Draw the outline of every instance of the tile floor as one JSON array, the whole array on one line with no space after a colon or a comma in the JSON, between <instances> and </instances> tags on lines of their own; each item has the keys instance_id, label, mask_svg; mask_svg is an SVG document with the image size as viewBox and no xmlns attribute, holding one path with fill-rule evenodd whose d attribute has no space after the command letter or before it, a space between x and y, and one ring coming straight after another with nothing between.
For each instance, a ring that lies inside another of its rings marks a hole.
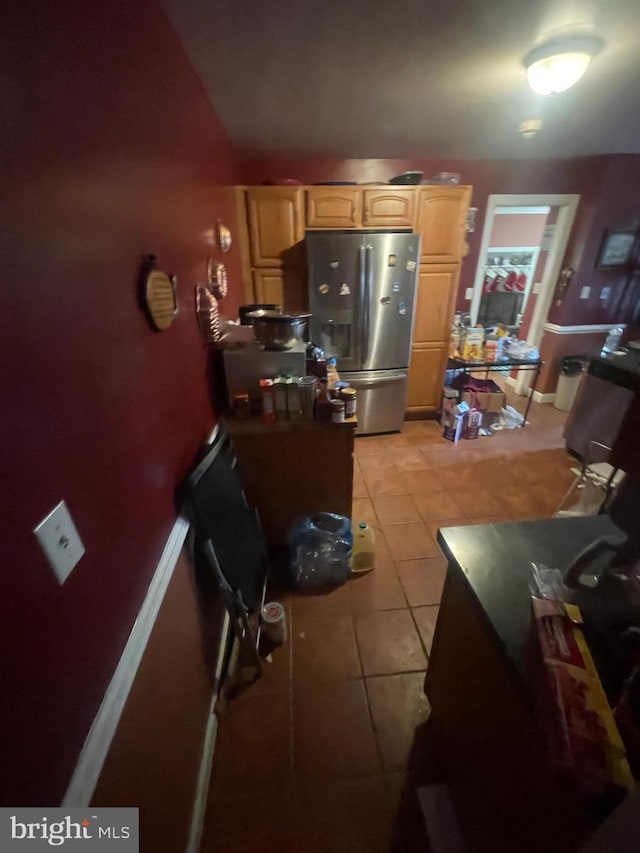
<instances>
[{"instance_id":1,"label":"tile floor","mask_svg":"<svg viewBox=\"0 0 640 853\"><path fill-rule=\"evenodd\" d=\"M445 563L435 539L439 527L551 516L571 478L561 435L564 415L551 407L533 404L529 427L454 445L442 439L436 421L407 422L401 434L356 439L353 518L370 522L377 530L377 569L325 595L280 594L289 615L289 641L275 653L264 678L230 701L222 715L202 851L206 853L285 851L292 853L395 853L428 850L415 795L415 787L438 778L428 724L429 709L423 686L445 573Z\"/></svg>"}]
</instances>

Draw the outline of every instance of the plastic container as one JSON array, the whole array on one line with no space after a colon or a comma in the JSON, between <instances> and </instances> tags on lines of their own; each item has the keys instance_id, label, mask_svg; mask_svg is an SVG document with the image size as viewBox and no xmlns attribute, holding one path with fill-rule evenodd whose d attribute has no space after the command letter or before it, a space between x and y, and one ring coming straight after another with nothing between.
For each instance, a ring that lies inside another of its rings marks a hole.
<instances>
[{"instance_id":1,"label":"plastic container","mask_svg":"<svg viewBox=\"0 0 640 853\"><path fill-rule=\"evenodd\" d=\"M318 382L316 376L306 376L299 379L299 386L302 417L305 420L311 421L314 417L314 407Z\"/></svg>"},{"instance_id":2,"label":"plastic container","mask_svg":"<svg viewBox=\"0 0 640 853\"><path fill-rule=\"evenodd\" d=\"M610 330L602 349L602 354L607 354L612 353L619 349L621 340L625 330L625 325L619 325Z\"/></svg>"},{"instance_id":3,"label":"plastic container","mask_svg":"<svg viewBox=\"0 0 640 853\"><path fill-rule=\"evenodd\" d=\"M327 371L328 389L331 390L336 383L340 381L339 374L337 370L337 362L336 358L332 357L327 359L326 363Z\"/></svg>"},{"instance_id":4,"label":"plastic container","mask_svg":"<svg viewBox=\"0 0 640 853\"><path fill-rule=\"evenodd\" d=\"M562 411L569 412L573 406L579 385L581 374L587 359L585 355L573 355L571 356L565 356L560 363L560 372L554 400L554 407Z\"/></svg>"},{"instance_id":5,"label":"plastic container","mask_svg":"<svg viewBox=\"0 0 640 853\"><path fill-rule=\"evenodd\" d=\"M275 646L285 644L287 637L287 630L286 613L283 605L278 602L269 602L264 605L262 609L262 631L267 640Z\"/></svg>"},{"instance_id":6,"label":"plastic container","mask_svg":"<svg viewBox=\"0 0 640 853\"><path fill-rule=\"evenodd\" d=\"M276 419L273 388L273 380L269 378L266 378L259 381L262 399L262 417L264 422L269 423L274 423Z\"/></svg>"},{"instance_id":7,"label":"plastic container","mask_svg":"<svg viewBox=\"0 0 640 853\"><path fill-rule=\"evenodd\" d=\"M334 423L344 423L345 419L345 401L341 399L337 398L330 401L331 409L331 421Z\"/></svg>"},{"instance_id":8,"label":"plastic container","mask_svg":"<svg viewBox=\"0 0 640 853\"><path fill-rule=\"evenodd\" d=\"M353 544L353 550L351 564L351 570L353 574L367 572L373 570L375 566L375 530L365 522L360 522L355 530Z\"/></svg>"}]
</instances>

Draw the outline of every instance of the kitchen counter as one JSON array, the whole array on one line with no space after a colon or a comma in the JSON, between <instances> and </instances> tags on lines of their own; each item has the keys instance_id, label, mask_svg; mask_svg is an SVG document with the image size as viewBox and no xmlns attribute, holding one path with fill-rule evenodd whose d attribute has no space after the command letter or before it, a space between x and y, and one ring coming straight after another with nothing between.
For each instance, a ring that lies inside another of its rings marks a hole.
<instances>
[{"instance_id":1,"label":"kitchen counter","mask_svg":"<svg viewBox=\"0 0 640 853\"><path fill-rule=\"evenodd\" d=\"M341 423L322 421L286 420L267 424L257 415L245 420L225 418L238 459L248 501L258 510L268 545L273 548L286 547L288 532L294 520L300 516L325 511L351 517L354 436L358 421L356 416Z\"/></svg>"},{"instance_id":2,"label":"kitchen counter","mask_svg":"<svg viewBox=\"0 0 640 853\"><path fill-rule=\"evenodd\" d=\"M561 853L575 852L595 824L574 792L552 770L537 721L530 657L531 604L528 583L531 560L562 569L594 538L616 529L606 516L457 527L440 530L437 540L448 560L448 570L425 683L442 764L469 850L478 853L538 853L545 850Z\"/></svg>"},{"instance_id":3,"label":"kitchen counter","mask_svg":"<svg viewBox=\"0 0 640 853\"><path fill-rule=\"evenodd\" d=\"M588 374L636 392L640 390L640 352L629 351L623 354L600 355L592 357L587 370Z\"/></svg>"}]
</instances>

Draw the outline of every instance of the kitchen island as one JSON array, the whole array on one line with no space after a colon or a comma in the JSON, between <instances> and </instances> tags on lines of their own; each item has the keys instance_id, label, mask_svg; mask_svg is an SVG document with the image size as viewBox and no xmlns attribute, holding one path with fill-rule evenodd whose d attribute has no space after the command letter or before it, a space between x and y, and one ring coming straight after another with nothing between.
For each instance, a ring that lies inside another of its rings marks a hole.
<instances>
[{"instance_id":1,"label":"kitchen island","mask_svg":"<svg viewBox=\"0 0 640 853\"><path fill-rule=\"evenodd\" d=\"M578 553L594 539L617 528L604 516L444 528L438 532L438 541L449 563L425 684L443 768L469 850L478 853L528 853L576 851L596 824L574 792L555 775L547 758L544 738L537 722L530 655L531 645L531 603L528 585L531 560L564 570Z\"/></svg>"},{"instance_id":2,"label":"kitchen island","mask_svg":"<svg viewBox=\"0 0 640 853\"><path fill-rule=\"evenodd\" d=\"M354 416L341 423L322 421L283 420L268 424L257 415L247 419L225 419L238 459L248 501L258 510L268 545L276 548L286 546L288 532L294 520L300 516L325 511L351 517L354 436L358 421Z\"/></svg>"}]
</instances>

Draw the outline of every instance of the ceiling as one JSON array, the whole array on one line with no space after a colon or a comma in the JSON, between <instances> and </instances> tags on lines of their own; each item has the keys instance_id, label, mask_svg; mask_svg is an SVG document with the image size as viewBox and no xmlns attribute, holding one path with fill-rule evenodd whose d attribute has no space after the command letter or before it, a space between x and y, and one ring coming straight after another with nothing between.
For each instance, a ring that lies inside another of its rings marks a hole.
<instances>
[{"instance_id":1,"label":"ceiling","mask_svg":"<svg viewBox=\"0 0 640 853\"><path fill-rule=\"evenodd\" d=\"M210 99L238 150L248 155L320 155L350 158L402 158L406 157L495 158L559 157L603 153L640 152L640 13L638 0L370 0L160 0L208 92ZM550 98L537 95L528 88L521 60L530 49L548 35L575 28L596 33L606 41L603 51L594 59L584 78L571 90ZM540 118L545 124L537 136L527 141L516 132L520 120Z\"/></svg>"}]
</instances>

